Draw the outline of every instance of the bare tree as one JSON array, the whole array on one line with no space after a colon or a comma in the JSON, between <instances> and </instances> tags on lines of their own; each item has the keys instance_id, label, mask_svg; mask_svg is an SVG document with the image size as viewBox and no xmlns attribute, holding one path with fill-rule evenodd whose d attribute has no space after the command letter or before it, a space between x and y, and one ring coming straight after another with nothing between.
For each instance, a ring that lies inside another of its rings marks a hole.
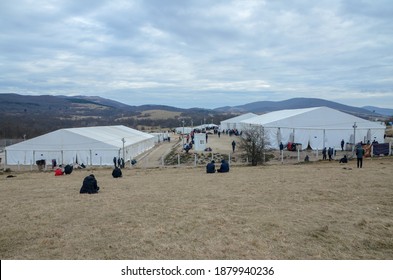
<instances>
[{"instance_id":1,"label":"bare tree","mask_svg":"<svg viewBox=\"0 0 393 280\"><path fill-rule=\"evenodd\" d=\"M263 126L255 125L243 130L241 140L239 145L241 150L243 150L248 159L251 160L252 166L256 166L259 162L263 164L266 161L264 156L266 151L269 144Z\"/></svg>"}]
</instances>

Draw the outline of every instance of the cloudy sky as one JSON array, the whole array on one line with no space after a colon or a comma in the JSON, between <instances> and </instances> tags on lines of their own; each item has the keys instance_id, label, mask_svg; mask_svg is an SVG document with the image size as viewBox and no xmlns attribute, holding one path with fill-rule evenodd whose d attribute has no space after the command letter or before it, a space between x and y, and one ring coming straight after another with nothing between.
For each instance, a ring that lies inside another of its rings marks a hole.
<instances>
[{"instance_id":1,"label":"cloudy sky","mask_svg":"<svg viewBox=\"0 0 393 280\"><path fill-rule=\"evenodd\" d=\"M188 108L195 107L211 108L244 104L257 101L279 101L296 97L317 97L355 106L372 105L382 107L393 108L393 4L391 0L232 0L30 0L0 0L0 93L68 95L96 95L132 105L159 104Z\"/></svg>"}]
</instances>

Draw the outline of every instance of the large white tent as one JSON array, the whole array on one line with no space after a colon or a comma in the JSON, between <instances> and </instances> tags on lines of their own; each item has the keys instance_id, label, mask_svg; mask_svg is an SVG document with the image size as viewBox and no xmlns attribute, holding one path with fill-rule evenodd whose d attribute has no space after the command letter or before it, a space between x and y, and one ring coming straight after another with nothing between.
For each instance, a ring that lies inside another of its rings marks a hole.
<instances>
[{"instance_id":1,"label":"large white tent","mask_svg":"<svg viewBox=\"0 0 393 280\"><path fill-rule=\"evenodd\" d=\"M239 126L241 121L252 118L257 116L259 116L253 113L247 113L242 115L228 119L220 122L220 128L224 130L237 129L239 130Z\"/></svg>"},{"instance_id":2,"label":"large white tent","mask_svg":"<svg viewBox=\"0 0 393 280\"><path fill-rule=\"evenodd\" d=\"M127 161L144 152L154 147L155 140L155 136L120 125L118 126L103 126L78 128L60 129L41 136L6 147L6 164L11 165L19 164L24 165L34 164L38 160L45 160L48 164L54 159L60 164L67 164L76 163L88 165L112 165L114 156L123 158Z\"/></svg>"},{"instance_id":3,"label":"large white tent","mask_svg":"<svg viewBox=\"0 0 393 280\"><path fill-rule=\"evenodd\" d=\"M375 140L383 144L386 126L378 122L373 122L339 111L325 107L315 107L314 108L287 110L282 110L269 113L241 121L243 128L259 126L264 128L265 134L272 148L278 148L281 141L284 145L289 142L300 143L304 149L309 146L313 149L321 149L325 147L339 148L342 140L346 143L352 144L363 141L364 143L371 142Z\"/></svg>"}]
</instances>

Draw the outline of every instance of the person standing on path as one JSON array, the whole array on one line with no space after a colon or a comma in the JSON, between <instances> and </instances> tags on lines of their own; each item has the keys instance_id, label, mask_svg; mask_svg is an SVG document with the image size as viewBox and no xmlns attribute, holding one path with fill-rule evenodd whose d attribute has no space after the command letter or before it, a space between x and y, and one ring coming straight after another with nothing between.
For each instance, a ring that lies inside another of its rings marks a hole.
<instances>
[{"instance_id":1,"label":"person standing on path","mask_svg":"<svg viewBox=\"0 0 393 280\"><path fill-rule=\"evenodd\" d=\"M234 154L235 151L236 143L233 139L232 144L232 148Z\"/></svg>"},{"instance_id":2,"label":"person standing on path","mask_svg":"<svg viewBox=\"0 0 393 280\"><path fill-rule=\"evenodd\" d=\"M326 154L327 156L327 150L325 146L322 151L323 159L324 160L328 159L327 158Z\"/></svg>"}]
</instances>

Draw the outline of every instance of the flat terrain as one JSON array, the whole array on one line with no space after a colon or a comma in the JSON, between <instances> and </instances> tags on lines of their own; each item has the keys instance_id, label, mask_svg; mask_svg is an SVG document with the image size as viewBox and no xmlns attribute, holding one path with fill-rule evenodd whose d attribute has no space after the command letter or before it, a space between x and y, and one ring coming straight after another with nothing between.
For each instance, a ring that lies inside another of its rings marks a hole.
<instances>
[{"instance_id":1,"label":"flat terrain","mask_svg":"<svg viewBox=\"0 0 393 280\"><path fill-rule=\"evenodd\" d=\"M338 162L314 162L307 164L280 164L252 167L234 166L228 174L206 174L204 168L128 168L123 171L123 178L111 178L111 168L99 168L88 170L75 170L71 175L55 177L53 172L11 172L15 177L7 178L10 173L0 173L0 259L389 259L393 259L393 157L375 159L365 159L363 169L357 169L355 160L341 166ZM100 193L93 195L79 194L83 178L93 172L101 189Z\"/></svg>"}]
</instances>

